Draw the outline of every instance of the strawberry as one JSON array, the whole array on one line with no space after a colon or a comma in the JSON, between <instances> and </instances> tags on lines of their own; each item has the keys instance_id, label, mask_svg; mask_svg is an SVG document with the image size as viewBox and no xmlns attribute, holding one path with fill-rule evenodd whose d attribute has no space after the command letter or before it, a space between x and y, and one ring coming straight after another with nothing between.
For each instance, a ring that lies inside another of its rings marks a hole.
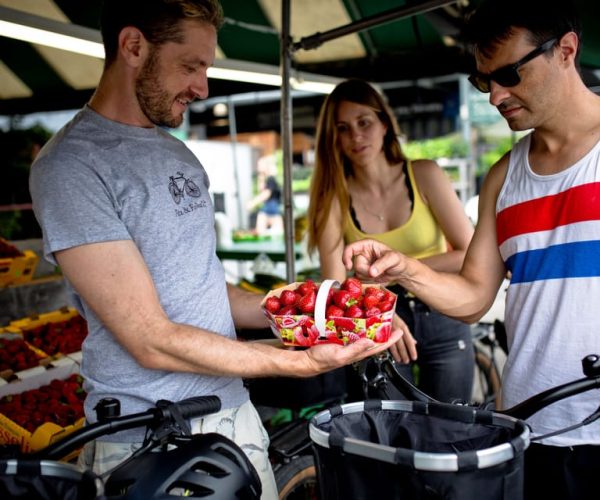
<instances>
[{"instance_id":1,"label":"strawberry","mask_svg":"<svg viewBox=\"0 0 600 500\"><path fill-rule=\"evenodd\" d=\"M365 296L372 296L376 297L378 301L379 301L383 300L386 295L389 295L385 291L380 288L374 287L367 287L365 290Z\"/></svg>"},{"instance_id":2,"label":"strawberry","mask_svg":"<svg viewBox=\"0 0 600 500\"><path fill-rule=\"evenodd\" d=\"M365 311L365 315L368 319L368 317L376 316L381 314L381 310L377 307L373 307Z\"/></svg>"},{"instance_id":3,"label":"strawberry","mask_svg":"<svg viewBox=\"0 0 600 500\"><path fill-rule=\"evenodd\" d=\"M330 288L328 292L327 300L326 301L326 305L328 305L332 304L333 300L334 292L335 294L335 289L331 288Z\"/></svg>"},{"instance_id":4,"label":"strawberry","mask_svg":"<svg viewBox=\"0 0 600 500\"><path fill-rule=\"evenodd\" d=\"M287 306L294 305L297 301L299 297L299 296L295 291L289 290L284 290L281 294L279 298L280 302L281 302L282 306Z\"/></svg>"},{"instance_id":5,"label":"strawberry","mask_svg":"<svg viewBox=\"0 0 600 500\"><path fill-rule=\"evenodd\" d=\"M274 296L270 296L265 302L265 309L270 312L274 314L278 312L281 307L281 303L279 299Z\"/></svg>"},{"instance_id":6,"label":"strawberry","mask_svg":"<svg viewBox=\"0 0 600 500\"><path fill-rule=\"evenodd\" d=\"M344 310L337 306L332 304L327 307L326 312L326 318L337 317L343 317L344 315Z\"/></svg>"},{"instance_id":7,"label":"strawberry","mask_svg":"<svg viewBox=\"0 0 600 500\"><path fill-rule=\"evenodd\" d=\"M296 303L296 307L303 313L314 313L316 298L316 294L314 290L311 290L305 295L299 298Z\"/></svg>"},{"instance_id":8,"label":"strawberry","mask_svg":"<svg viewBox=\"0 0 600 500\"><path fill-rule=\"evenodd\" d=\"M281 315L296 315L299 313L298 312L297 308L293 305L285 305L279 310L278 314Z\"/></svg>"},{"instance_id":9,"label":"strawberry","mask_svg":"<svg viewBox=\"0 0 600 500\"><path fill-rule=\"evenodd\" d=\"M364 315L363 311L358 305L354 304L354 305L349 306L347 310L345 311L344 316L348 317L349 318L362 318Z\"/></svg>"},{"instance_id":10,"label":"strawberry","mask_svg":"<svg viewBox=\"0 0 600 500\"><path fill-rule=\"evenodd\" d=\"M314 281L310 279L307 279L306 281L300 284L296 290L299 294L304 295L305 295L312 291L316 293L316 292L318 288Z\"/></svg>"},{"instance_id":11,"label":"strawberry","mask_svg":"<svg viewBox=\"0 0 600 500\"><path fill-rule=\"evenodd\" d=\"M357 278L352 277L345 279L341 286L341 290L347 290L353 298L358 298L362 295L362 282Z\"/></svg>"},{"instance_id":12,"label":"strawberry","mask_svg":"<svg viewBox=\"0 0 600 500\"><path fill-rule=\"evenodd\" d=\"M370 294L372 295L366 295L364 296L362 301L362 305L365 310L371 309L371 308L376 306L379 304L379 300L375 294Z\"/></svg>"},{"instance_id":13,"label":"strawberry","mask_svg":"<svg viewBox=\"0 0 600 500\"><path fill-rule=\"evenodd\" d=\"M380 302L377 306L380 310L381 312L385 312L389 311L393 308L394 304L393 300L391 301L384 301Z\"/></svg>"},{"instance_id":14,"label":"strawberry","mask_svg":"<svg viewBox=\"0 0 600 500\"><path fill-rule=\"evenodd\" d=\"M349 291L345 290L338 290L334 292L333 299L334 304L343 309L345 309L352 305L356 303L356 299L352 297Z\"/></svg>"}]
</instances>

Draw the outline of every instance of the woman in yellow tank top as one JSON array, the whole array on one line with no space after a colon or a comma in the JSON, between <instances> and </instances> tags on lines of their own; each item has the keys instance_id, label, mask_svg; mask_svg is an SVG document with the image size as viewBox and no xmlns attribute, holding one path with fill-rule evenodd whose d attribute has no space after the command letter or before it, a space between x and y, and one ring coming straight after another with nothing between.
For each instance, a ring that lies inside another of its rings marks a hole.
<instances>
[{"instance_id":1,"label":"woman in yellow tank top","mask_svg":"<svg viewBox=\"0 0 600 500\"><path fill-rule=\"evenodd\" d=\"M322 277L341 281L347 276L341 257L346 243L369 237L383 242L395 249L420 260L439 271L458 272L474 230L446 175L433 160L408 161L397 138L399 127L380 93L363 80L348 80L338 85L323 103L317 129L316 163L311 186L309 212L309 250L318 249ZM469 326L440 314L396 288L399 297L396 311L410 329L390 351L396 360L405 364L404 375L411 377L411 362L419 364L419 386L435 398L446 401L458 399L469 400L472 388L473 356Z\"/></svg>"}]
</instances>

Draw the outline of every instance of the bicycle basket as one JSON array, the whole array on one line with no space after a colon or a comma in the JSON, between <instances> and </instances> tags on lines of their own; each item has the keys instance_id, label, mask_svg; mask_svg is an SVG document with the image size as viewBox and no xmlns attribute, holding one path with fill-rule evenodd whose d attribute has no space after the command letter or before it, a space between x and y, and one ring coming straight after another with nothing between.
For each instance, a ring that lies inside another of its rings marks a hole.
<instances>
[{"instance_id":1,"label":"bicycle basket","mask_svg":"<svg viewBox=\"0 0 600 500\"><path fill-rule=\"evenodd\" d=\"M97 477L90 471L83 472L74 465L67 463L46 460L14 459L2 459L0 463L0 498L31 500L87 500L96 498L102 487L97 487Z\"/></svg>"},{"instance_id":2,"label":"bicycle basket","mask_svg":"<svg viewBox=\"0 0 600 500\"><path fill-rule=\"evenodd\" d=\"M111 473L105 485L105 494L107 499L137 499L141 500L160 499L171 499L175 496L187 496L219 500L229 500L233 499L252 500L260 498L261 484L257 472L242 450L230 439L215 433L208 433L175 440L167 450L154 451L143 454L124 464Z\"/></svg>"},{"instance_id":3,"label":"bicycle basket","mask_svg":"<svg viewBox=\"0 0 600 500\"><path fill-rule=\"evenodd\" d=\"M319 413L311 419L309 430L315 453L321 498L393 498L430 499L435 498L473 500L482 498L514 500L522 498L524 450L529 446L529 429L523 421L488 411L450 404L370 400L337 406Z\"/></svg>"}]
</instances>

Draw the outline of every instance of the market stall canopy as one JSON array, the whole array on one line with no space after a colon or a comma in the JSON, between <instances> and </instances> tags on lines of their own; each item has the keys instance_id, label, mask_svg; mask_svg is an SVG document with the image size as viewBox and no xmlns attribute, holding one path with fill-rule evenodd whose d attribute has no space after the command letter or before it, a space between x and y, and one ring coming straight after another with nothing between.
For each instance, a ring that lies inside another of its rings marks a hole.
<instances>
[{"instance_id":1,"label":"market stall canopy","mask_svg":"<svg viewBox=\"0 0 600 500\"><path fill-rule=\"evenodd\" d=\"M391 21L323 44L314 50L295 51L293 65L294 71L336 77L361 77L374 82L407 81L470 71L471 60L460 41L459 33L465 15L478 0L458 0L433 8L431 1L388 0L294 0L291 4L291 34L295 42L319 32L324 32L394 9L413 9L415 14ZM101 59L0 36L0 114L22 114L30 112L78 108L87 100L98 81L102 68ZM252 68L276 74L280 61L279 34L281 30L281 0L221 0L227 21L220 33L217 64ZM0 0L0 22L16 14L21 16L25 24L28 20L43 18L61 26L87 31L99 41L98 24L101 0ZM600 67L600 2L579 0L585 34L581 59L584 78L589 86L599 86L598 71ZM274 88L253 83L211 79L211 96Z\"/></svg>"}]
</instances>

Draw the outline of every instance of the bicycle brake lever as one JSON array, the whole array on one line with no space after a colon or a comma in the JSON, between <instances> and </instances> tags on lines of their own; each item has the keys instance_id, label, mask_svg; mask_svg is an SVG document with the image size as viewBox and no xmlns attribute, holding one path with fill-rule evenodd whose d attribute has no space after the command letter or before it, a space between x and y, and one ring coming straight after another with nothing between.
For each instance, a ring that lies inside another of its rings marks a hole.
<instances>
[{"instance_id":1,"label":"bicycle brake lever","mask_svg":"<svg viewBox=\"0 0 600 500\"><path fill-rule=\"evenodd\" d=\"M186 436L191 436L191 427L189 421L183 417L177 405L167 400L158 400L156 406L162 413L164 417L164 421L159 427L156 432L160 429L170 431L168 432L175 431Z\"/></svg>"}]
</instances>

